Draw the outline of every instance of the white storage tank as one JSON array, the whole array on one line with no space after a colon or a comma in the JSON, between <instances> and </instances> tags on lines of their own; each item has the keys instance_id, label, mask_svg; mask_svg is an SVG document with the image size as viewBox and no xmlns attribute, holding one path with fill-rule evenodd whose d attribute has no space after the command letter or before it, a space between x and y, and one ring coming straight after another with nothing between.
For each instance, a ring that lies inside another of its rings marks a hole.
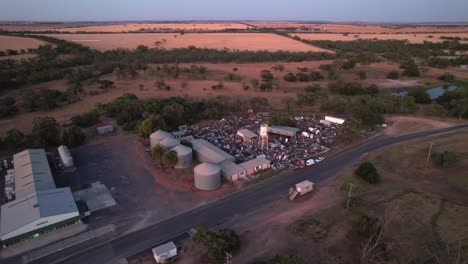
<instances>
[{"instance_id":1,"label":"white storage tank","mask_svg":"<svg viewBox=\"0 0 468 264\"><path fill-rule=\"evenodd\" d=\"M179 144L179 145L171 149L171 150L176 152L177 153L178 161L176 165L175 166L176 169L180 169L187 168L191 166L192 166L193 159L193 155L192 148Z\"/></svg>"},{"instance_id":2,"label":"white storage tank","mask_svg":"<svg viewBox=\"0 0 468 264\"><path fill-rule=\"evenodd\" d=\"M197 189L204 190L213 190L219 188L221 184L221 168L215 164L206 162L199 165L194 168L194 184Z\"/></svg>"},{"instance_id":3,"label":"white storage tank","mask_svg":"<svg viewBox=\"0 0 468 264\"><path fill-rule=\"evenodd\" d=\"M150 135L150 144L152 149L155 145L160 144L160 142L168 137L171 137L171 134L167 132L162 130L159 130Z\"/></svg>"},{"instance_id":4,"label":"white storage tank","mask_svg":"<svg viewBox=\"0 0 468 264\"><path fill-rule=\"evenodd\" d=\"M168 137L159 142L161 145L168 149L174 148L176 146L180 144L180 140L176 139L172 137Z\"/></svg>"},{"instance_id":5,"label":"white storage tank","mask_svg":"<svg viewBox=\"0 0 468 264\"><path fill-rule=\"evenodd\" d=\"M66 168L74 166L74 162L70 152L67 146L62 145L58 147L58 151L63 164Z\"/></svg>"}]
</instances>

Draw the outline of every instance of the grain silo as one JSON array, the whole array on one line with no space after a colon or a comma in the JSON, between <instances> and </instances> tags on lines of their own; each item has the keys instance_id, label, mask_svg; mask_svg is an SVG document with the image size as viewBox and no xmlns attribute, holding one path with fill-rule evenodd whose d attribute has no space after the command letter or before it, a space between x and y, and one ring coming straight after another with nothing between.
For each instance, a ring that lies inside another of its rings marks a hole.
<instances>
[{"instance_id":1,"label":"grain silo","mask_svg":"<svg viewBox=\"0 0 468 264\"><path fill-rule=\"evenodd\" d=\"M166 137L166 138L160 141L159 143L163 146L168 149L170 149L180 144L180 140L176 139L172 137Z\"/></svg>"},{"instance_id":2,"label":"grain silo","mask_svg":"<svg viewBox=\"0 0 468 264\"><path fill-rule=\"evenodd\" d=\"M179 145L171 149L171 150L176 152L177 153L178 161L174 168L178 168L177 169L187 168L191 166L193 161L193 157L192 148L179 144Z\"/></svg>"},{"instance_id":3,"label":"grain silo","mask_svg":"<svg viewBox=\"0 0 468 264\"><path fill-rule=\"evenodd\" d=\"M194 183L196 188L202 190L213 190L219 188L221 184L221 170L219 166L215 164L211 163L206 163L206 162L199 165L194 168Z\"/></svg>"},{"instance_id":4,"label":"grain silo","mask_svg":"<svg viewBox=\"0 0 468 264\"><path fill-rule=\"evenodd\" d=\"M155 145L160 144L161 141L168 137L171 137L170 133L167 132L162 130L159 130L150 135L150 141L151 147L152 149Z\"/></svg>"}]
</instances>

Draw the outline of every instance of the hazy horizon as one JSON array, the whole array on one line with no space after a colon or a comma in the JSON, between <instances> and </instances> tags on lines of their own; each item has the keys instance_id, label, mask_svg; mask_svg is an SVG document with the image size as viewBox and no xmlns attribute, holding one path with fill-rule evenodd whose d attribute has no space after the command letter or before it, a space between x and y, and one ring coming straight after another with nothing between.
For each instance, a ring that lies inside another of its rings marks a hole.
<instances>
[{"instance_id":1,"label":"hazy horizon","mask_svg":"<svg viewBox=\"0 0 468 264\"><path fill-rule=\"evenodd\" d=\"M10 1L3 1L0 16L0 21L49 22L102 22L135 21L293 21L338 22L370 22L393 23L457 23L468 22L468 17L465 13L468 9L468 1L462 0L414 0L410 1L400 0L389 1L379 0L362 0L358 1L340 0L315 1L299 0L282 1L276 0L244 0L230 1L208 0L193 1L185 0L175 0L168 2L145 0L126 1L122 0L104 0L100 1L84 0L71 2L59 0L20 0Z\"/></svg>"}]
</instances>

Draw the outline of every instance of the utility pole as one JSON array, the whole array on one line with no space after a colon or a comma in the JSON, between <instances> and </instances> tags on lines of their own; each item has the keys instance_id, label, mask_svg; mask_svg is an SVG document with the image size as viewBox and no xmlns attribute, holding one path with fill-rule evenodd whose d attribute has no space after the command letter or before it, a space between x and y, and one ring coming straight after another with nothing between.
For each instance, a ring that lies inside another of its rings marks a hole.
<instances>
[{"instance_id":1,"label":"utility pole","mask_svg":"<svg viewBox=\"0 0 468 264\"><path fill-rule=\"evenodd\" d=\"M349 190L347 203L346 208L347 210L349 207L349 205L351 196L352 190L355 185L352 183L348 183L350 187Z\"/></svg>"},{"instance_id":2,"label":"utility pole","mask_svg":"<svg viewBox=\"0 0 468 264\"><path fill-rule=\"evenodd\" d=\"M431 153L433 145L433 142L431 142L430 148L428 154L426 162L427 164L429 161L429 160Z\"/></svg>"}]
</instances>

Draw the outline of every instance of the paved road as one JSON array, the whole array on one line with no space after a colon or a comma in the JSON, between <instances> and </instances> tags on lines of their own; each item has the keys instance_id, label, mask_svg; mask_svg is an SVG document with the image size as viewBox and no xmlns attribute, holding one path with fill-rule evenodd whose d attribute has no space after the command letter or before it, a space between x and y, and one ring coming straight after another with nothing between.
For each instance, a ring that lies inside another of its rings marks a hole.
<instances>
[{"instance_id":1,"label":"paved road","mask_svg":"<svg viewBox=\"0 0 468 264\"><path fill-rule=\"evenodd\" d=\"M209 226L216 226L237 215L241 215L254 210L278 199L285 199L285 194L290 186L302 180L308 179L314 182L321 182L334 176L342 170L358 162L365 155L370 152L389 145L463 128L468 128L468 124L448 128L422 132L398 137L379 136L367 142L341 152L328 158L324 161L313 166L272 179L262 184L257 185L214 202L183 213L139 231L99 244L88 244L70 248L33 262L39 264L66 263L75 264L95 264L112 263L118 258L126 257L152 247L177 235L187 231L194 227L202 225ZM17 258L4 263L21 263L21 259Z\"/></svg>"}]
</instances>

